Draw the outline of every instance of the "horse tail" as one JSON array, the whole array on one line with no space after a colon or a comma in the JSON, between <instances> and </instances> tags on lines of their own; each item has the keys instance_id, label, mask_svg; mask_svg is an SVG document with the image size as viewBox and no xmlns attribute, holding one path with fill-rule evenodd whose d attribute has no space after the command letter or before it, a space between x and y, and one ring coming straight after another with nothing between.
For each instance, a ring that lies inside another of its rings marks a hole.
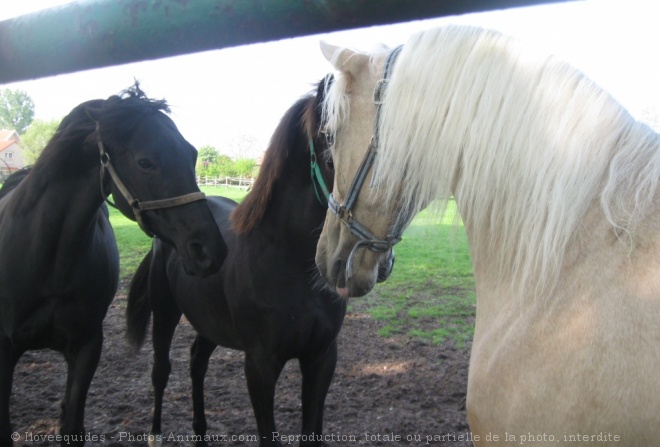
<instances>
[{"instance_id":1,"label":"horse tail","mask_svg":"<svg viewBox=\"0 0 660 447\"><path fill-rule=\"evenodd\" d=\"M151 305L148 293L148 287L151 263L153 252L153 247L147 254L140 264L130 283L129 288L126 316L127 327L126 332L126 338L130 346L137 351L141 348L144 342L152 311Z\"/></svg>"},{"instance_id":2,"label":"horse tail","mask_svg":"<svg viewBox=\"0 0 660 447\"><path fill-rule=\"evenodd\" d=\"M27 176L32 168L32 166L28 166L14 172L5 180L0 189L0 199L1 199L18 186L23 179Z\"/></svg>"}]
</instances>

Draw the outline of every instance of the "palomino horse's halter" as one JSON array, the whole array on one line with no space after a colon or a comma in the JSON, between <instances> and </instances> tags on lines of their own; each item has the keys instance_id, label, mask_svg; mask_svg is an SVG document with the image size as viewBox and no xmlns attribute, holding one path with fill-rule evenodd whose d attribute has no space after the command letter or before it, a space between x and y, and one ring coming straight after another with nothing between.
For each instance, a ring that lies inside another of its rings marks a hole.
<instances>
[{"instance_id":1,"label":"palomino horse's halter","mask_svg":"<svg viewBox=\"0 0 660 447\"><path fill-rule=\"evenodd\" d=\"M343 204L338 204L331 193L328 198L328 206L353 235L357 236L359 240L353 248L346 262L346 281L352 277L352 270L353 259L358 249L365 248L376 253L384 253L390 251L395 244L401 241L401 237L404 227L404 223L397 223L389 234L382 239L379 238L353 217L352 210L368 173L373 165L379 141L380 107L383 103L382 98L385 87L389 81L389 77L397 57L403 46L399 46L389 54L385 63L383 78L377 82L373 95L373 100L376 107L374 122L374 131L367 151L348 190Z\"/></svg>"},{"instance_id":2,"label":"palomino horse's halter","mask_svg":"<svg viewBox=\"0 0 660 447\"><path fill-rule=\"evenodd\" d=\"M205 194L201 192L196 192L172 198L151 201L141 202L130 193L111 163L110 156L105 150L100 134L100 125L96 121L97 142L100 154L101 168L100 172L101 190L102 195L107 203L113 207L117 208L116 204L109 200L108 196L105 195L103 187L104 179L107 170L112 180L124 198L131 207L137 222L141 229L150 237L156 236L146 225L142 216L141 212L151 210L175 207L189 203L202 200L206 200Z\"/></svg>"}]
</instances>

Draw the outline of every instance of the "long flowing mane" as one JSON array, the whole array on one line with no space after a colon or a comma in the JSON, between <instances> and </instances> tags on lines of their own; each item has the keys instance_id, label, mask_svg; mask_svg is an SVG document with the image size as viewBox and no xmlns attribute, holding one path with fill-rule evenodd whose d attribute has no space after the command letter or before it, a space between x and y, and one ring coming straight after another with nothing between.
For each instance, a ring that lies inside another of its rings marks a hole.
<instances>
[{"instance_id":1,"label":"long flowing mane","mask_svg":"<svg viewBox=\"0 0 660 447\"><path fill-rule=\"evenodd\" d=\"M544 289L555 283L569 241L592 204L600 202L602 211L614 229L630 243L639 220L644 217L656 194L660 175L660 152L658 135L647 126L634 120L622 106L580 72L555 57L537 53L520 42L495 32L469 27L450 26L416 34L405 45L397 61L387 88L381 112L379 149L374 174L390 199L402 193L402 207L417 212L437 198L442 212L451 193L460 199L460 212L472 235L473 256L481 255L500 266L502 276L518 284ZM346 112L345 95L338 81L329 95L334 97L331 111Z\"/></svg>"},{"instance_id":2,"label":"long flowing mane","mask_svg":"<svg viewBox=\"0 0 660 447\"><path fill-rule=\"evenodd\" d=\"M231 215L232 228L239 234L249 233L263 218L270 203L274 188L282 175L286 159L290 154L291 149L296 148L296 140L300 138L302 128L308 137L315 138L318 130L318 104L317 95L310 93L298 100L286 113L281 120L272 136L264 157L260 171L251 191L245 198L234 210Z\"/></svg>"}]
</instances>

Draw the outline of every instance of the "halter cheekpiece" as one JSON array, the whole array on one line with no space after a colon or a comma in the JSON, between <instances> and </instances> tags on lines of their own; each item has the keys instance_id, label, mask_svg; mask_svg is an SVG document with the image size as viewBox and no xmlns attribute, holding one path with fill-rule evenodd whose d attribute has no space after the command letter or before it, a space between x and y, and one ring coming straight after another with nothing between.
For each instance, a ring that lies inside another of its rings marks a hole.
<instances>
[{"instance_id":1,"label":"halter cheekpiece","mask_svg":"<svg viewBox=\"0 0 660 447\"><path fill-rule=\"evenodd\" d=\"M141 202L131 194L126 186L122 181L111 162L110 156L105 150L100 134L100 125L98 121L96 122L97 144L99 149L101 166L100 174L101 188L101 192L105 202L115 208L119 208L108 197L104 192L103 184L106 171L108 172L112 180L124 198L132 208L136 221L142 230L150 237L156 236L146 225L141 213L143 211L175 207L189 203L202 200L207 200L205 194L201 192L196 192L172 198Z\"/></svg>"},{"instance_id":2,"label":"halter cheekpiece","mask_svg":"<svg viewBox=\"0 0 660 447\"><path fill-rule=\"evenodd\" d=\"M338 204L331 193L328 198L328 206L353 235L357 236L359 240L353 248L346 262L346 280L351 279L353 259L358 249L365 248L376 253L384 253L392 250L393 246L400 241L403 230L403 224L397 224L388 235L381 239L376 236L356 219L352 216L352 210L368 173L373 165L378 147L381 105L383 104L383 93L388 82L395 62L402 48L401 45L390 52L385 63L383 77L376 84L373 95L373 99L376 109L374 120L374 131L367 151L348 190L343 204Z\"/></svg>"},{"instance_id":3,"label":"halter cheekpiece","mask_svg":"<svg viewBox=\"0 0 660 447\"><path fill-rule=\"evenodd\" d=\"M310 159L311 177L316 197L320 204L324 207L328 206L328 202L330 195L329 191L322 174L315 151L315 148L313 139L310 135L308 139L308 145L310 152Z\"/></svg>"}]
</instances>

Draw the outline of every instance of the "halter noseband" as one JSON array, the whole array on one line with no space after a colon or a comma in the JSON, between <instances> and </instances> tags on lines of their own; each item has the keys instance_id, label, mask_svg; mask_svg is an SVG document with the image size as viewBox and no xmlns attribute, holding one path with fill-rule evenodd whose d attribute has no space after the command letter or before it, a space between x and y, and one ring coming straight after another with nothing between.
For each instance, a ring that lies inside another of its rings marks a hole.
<instances>
[{"instance_id":1,"label":"halter noseband","mask_svg":"<svg viewBox=\"0 0 660 447\"><path fill-rule=\"evenodd\" d=\"M206 200L205 194L201 192L196 192L172 198L142 202L134 198L120 178L118 174L111 163L109 154L105 150L100 134L100 125L96 121L97 142L100 154L101 168L100 172L101 190L102 195L105 201L114 208L119 208L105 194L103 188L105 173L107 171L121 194L131 207L139 227L150 237L154 237L154 233L147 227L141 214L142 211L176 207L189 203L202 200Z\"/></svg>"},{"instance_id":2,"label":"halter noseband","mask_svg":"<svg viewBox=\"0 0 660 447\"><path fill-rule=\"evenodd\" d=\"M378 147L380 118L383 91L388 82L394 64L402 48L401 45L392 51L388 56L385 64L383 78L378 81L374 90L373 99L376 109L374 121L374 132L367 151L348 190L343 204L338 204L331 193L328 198L328 206L353 235L357 236L360 240L354 246L346 262L346 280L351 279L353 260L358 249L365 248L376 253L384 253L390 251L395 244L401 241L401 235L403 231L403 224L397 224L388 235L381 239L376 236L352 216L352 210L368 173L373 165Z\"/></svg>"}]
</instances>

